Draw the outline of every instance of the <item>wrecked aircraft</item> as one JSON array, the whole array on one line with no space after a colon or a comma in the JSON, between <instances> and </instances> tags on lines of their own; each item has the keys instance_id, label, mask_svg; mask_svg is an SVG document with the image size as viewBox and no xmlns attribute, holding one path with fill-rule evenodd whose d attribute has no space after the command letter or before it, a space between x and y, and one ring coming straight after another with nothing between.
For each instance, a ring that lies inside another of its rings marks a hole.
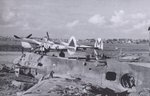
<instances>
[{"instance_id":1,"label":"wrecked aircraft","mask_svg":"<svg viewBox=\"0 0 150 96\"><path fill-rule=\"evenodd\" d=\"M82 81L100 86L102 87L100 88L108 88L113 90L116 92L123 92L127 91L128 93L139 92L145 88L150 88L150 83L149 78L150 68L148 64L144 64L148 66L144 66L141 64L133 64L129 62L120 62L115 59L101 60L92 60L88 60L78 59L80 60L51 56L41 55L33 53L26 53L14 60L16 77L17 76L19 76L20 72L22 72L27 75L30 74L41 82L44 82L41 78L57 76L71 77L76 78L80 78ZM24 94L26 93L25 91ZM27 95L22 95L25 96Z\"/></svg>"}]
</instances>

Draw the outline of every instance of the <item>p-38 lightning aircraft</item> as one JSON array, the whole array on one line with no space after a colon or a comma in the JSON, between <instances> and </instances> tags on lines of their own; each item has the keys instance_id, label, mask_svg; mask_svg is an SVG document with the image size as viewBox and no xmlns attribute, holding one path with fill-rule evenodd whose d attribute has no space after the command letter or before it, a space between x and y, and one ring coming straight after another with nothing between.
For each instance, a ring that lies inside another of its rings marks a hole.
<instances>
[{"instance_id":1,"label":"p-38 lightning aircraft","mask_svg":"<svg viewBox=\"0 0 150 96\"><path fill-rule=\"evenodd\" d=\"M48 38L43 38L43 40L41 41L39 41L35 39L29 38L33 35L31 33L30 35L26 37L22 37L24 38L14 35L15 38L21 40L21 46L24 48L29 48L34 50L32 51L36 51L34 52L39 51L43 51L43 52L47 51L47 52L51 50L68 50L69 55L70 54L74 54L74 53L76 50L76 45L75 38L73 37L70 38L68 43L65 43L68 45L64 45L60 43L56 43L52 41L49 40L49 36L47 32L47 34ZM33 45L36 45L35 49L34 47L33 49Z\"/></svg>"},{"instance_id":2,"label":"p-38 lightning aircraft","mask_svg":"<svg viewBox=\"0 0 150 96\"><path fill-rule=\"evenodd\" d=\"M103 43L101 39L102 38L99 38L96 40L94 45L93 46L81 45L77 45L77 42L74 36L70 37L69 41L67 42L69 43L63 42L57 43L50 40L48 32L47 33L47 38L43 38L43 40L41 41L39 41L35 39L29 38L33 35L31 34L26 37L22 37L24 38L14 35L15 38L21 40L21 46L24 48L30 48L34 50L35 51L39 50L37 51L49 52L51 50L67 50L70 55L73 55L76 51L78 48L85 48L83 49L88 48L99 49L103 50ZM34 48L33 49L32 44L36 45L36 48Z\"/></svg>"}]
</instances>

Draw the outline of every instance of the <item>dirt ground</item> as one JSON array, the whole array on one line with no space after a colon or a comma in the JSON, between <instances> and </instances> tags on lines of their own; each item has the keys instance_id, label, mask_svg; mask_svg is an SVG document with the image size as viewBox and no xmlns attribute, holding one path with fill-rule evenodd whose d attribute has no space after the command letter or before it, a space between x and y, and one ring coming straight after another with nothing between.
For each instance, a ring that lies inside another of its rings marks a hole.
<instances>
[{"instance_id":1,"label":"dirt ground","mask_svg":"<svg viewBox=\"0 0 150 96\"><path fill-rule=\"evenodd\" d=\"M0 96L16 96L16 92L21 91L20 89L16 87L11 85L11 81L15 79L15 77L14 73L0 72Z\"/></svg>"},{"instance_id":2,"label":"dirt ground","mask_svg":"<svg viewBox=\"0 0 150 96\"><path fill-rule=\"evenodd\" d=\"M22 90L17 87L13 86L11 82L14 80L15 80L16 76L15 76L14 72L8 72L8 70L2 69L4 66L3 67L4 63L10 70L13 66L13 63L12 63L14 59L20 55L20 52L0 52L0 70L1 68L0 72L0 96L16 96L16 92L20 91Z\"/></svg>"}]
</instances>

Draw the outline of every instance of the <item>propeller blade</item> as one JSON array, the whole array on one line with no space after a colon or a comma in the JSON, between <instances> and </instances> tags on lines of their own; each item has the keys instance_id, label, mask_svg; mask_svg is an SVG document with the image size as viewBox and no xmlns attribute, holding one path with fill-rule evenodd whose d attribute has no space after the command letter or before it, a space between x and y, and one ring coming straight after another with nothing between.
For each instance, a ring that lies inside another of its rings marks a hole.
<instances>
[{"instance_id":1,"label":"propeller blade","mask_svg":"<svg viewBox=\"0 0 150 96\"><path fill-rule=\"evenodd\" d=\"M50 40L49 34L50 33L46 32L47 36L47 39Z\"/></svg>"},{"instance_id":2,"label":"propeller blade","mask_svg":"<svg viewBox=\"0 0 150 96\"><path fill-rule=\"evenodd\" d=\"M33 35L31 34L26 37L27 38L29 38Z\"/></svg>"},{"instance_id":3,"label":"propeller blade","mask_svg":"<svg viewBox=\"0 0 150 96\"><path fill-rule=\"evenodd\" d=\"M14 35L15 38L20 39L22 39L18 36Z\"/></svg>"}]
</instances>

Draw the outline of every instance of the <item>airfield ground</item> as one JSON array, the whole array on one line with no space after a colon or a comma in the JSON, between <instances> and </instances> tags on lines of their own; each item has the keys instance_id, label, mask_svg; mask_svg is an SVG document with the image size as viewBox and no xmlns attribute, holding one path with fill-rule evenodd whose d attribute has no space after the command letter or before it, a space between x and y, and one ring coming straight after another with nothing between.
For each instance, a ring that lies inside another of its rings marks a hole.
<instances>
[{"instance_id":1,"label":"airfield ground","mask_svg":"<svg viewBox=\"0 0 150 96\"><path fill-rule=\"evenodd\" d=\"M12 86L11 85L11 81L15 79L15 77L14 73L0 72L0 96L16 96L16 92L21 91L22 91L22 90L16 87ZM148 57L148 44L144 44L138 45L140 44L132 44L134 45L129 44L123 45L117 44L117 47L121 49L122 49L123 52L127 54L137 54L138 52L139 56L141 54L147 58L145 60L143 59L145 61L149 62L150 60ZM11 67L13 66L13 60L22 54L20 53L22 52L15 52L1 51L0 54L0 68L2 67L1 65L5 64L6 66ZM116 45L114 45L110 44L109 46L109 44L104 47L105 48L104 53L105 54L108 56L116 58L120 52L117 48L116 50ZM78 56L81 55L79 56L84 56L83 54L86 52L79 52L81 53L77 53L74 55ZM58 54L54 52L50 54L54 54L58 55ZM85 51L89 52L88 50Z\"/></svg>"}]
</instances>

